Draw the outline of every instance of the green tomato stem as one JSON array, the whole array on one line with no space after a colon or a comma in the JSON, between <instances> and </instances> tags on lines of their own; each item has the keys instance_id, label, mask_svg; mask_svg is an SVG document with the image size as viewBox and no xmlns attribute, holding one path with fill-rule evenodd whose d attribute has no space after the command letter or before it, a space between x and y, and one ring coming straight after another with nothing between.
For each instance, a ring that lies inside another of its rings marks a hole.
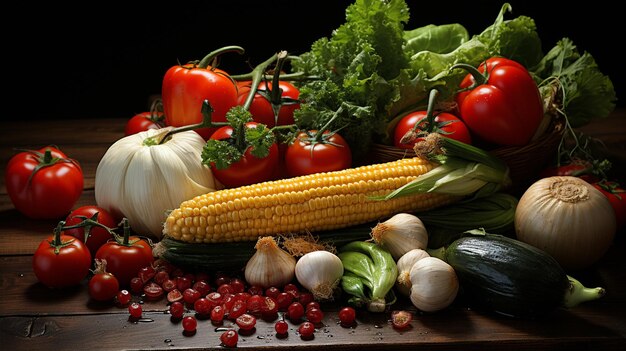
<instances>
[{"instance_id":1,"label":"green tomato stem","mask_svg":"<svg viewBox=\"0 0 626 351\"><path fill-rule=\"evenodd\" d=\"M246 51L242 47L238 46L226 46L211 52L207 55L198 63L197 68L201 68L206 69L210 63L217 59L221 54L228 52L236 52L242 54Z\"/></svg>"},{"instance_id":2,"label":"green tomato stem","mask_svg":"<svg viewBox=\"0 0 626 351\"><path fill-rule=\"evenodd\" d=\"M488 80L488 73L484 74L480 72L477 68L471 65L463 63L457 63L450 68L450 71L454 69L459 68L465 69L470 74L471 74L474 79L474 84L466 89L470 90L480 85L485 84Z\"/></svg>"}]
</instances>

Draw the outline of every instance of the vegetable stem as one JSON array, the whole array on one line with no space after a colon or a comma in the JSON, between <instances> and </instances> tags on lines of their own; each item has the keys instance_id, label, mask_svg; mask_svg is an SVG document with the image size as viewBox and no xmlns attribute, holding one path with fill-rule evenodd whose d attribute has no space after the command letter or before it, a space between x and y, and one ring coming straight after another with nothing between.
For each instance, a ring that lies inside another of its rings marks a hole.
<instances>
[{"instance_id":1,"label":"vegetable stem","mask_svg":"<svg viewBox=\"0 0 626 351\"><path fill-rule=\"evenodd\" d=\"M228 52L236 52L242 54L246 51L242 47L238 46L226 46L221 48L220 48L211 52L207 55L198 63L197 67L206 69L210 63L217 59L221 54Z\"/></svg>"},{"instance_id":2,"label":"vegetable stem","mask_svg":"<svg viewBox=\"0 0 626 351\"><path fill-rule=\"evenodd\" d=\"M605 295L606 291L605 289L600 287L592 288L587 288L580 282L576 279L568 275L568 279L570 283L570 285L565 294L564 301L564 306L567 308L575 307L581 303L598 299Z\"/></svg>"}]
</instances>

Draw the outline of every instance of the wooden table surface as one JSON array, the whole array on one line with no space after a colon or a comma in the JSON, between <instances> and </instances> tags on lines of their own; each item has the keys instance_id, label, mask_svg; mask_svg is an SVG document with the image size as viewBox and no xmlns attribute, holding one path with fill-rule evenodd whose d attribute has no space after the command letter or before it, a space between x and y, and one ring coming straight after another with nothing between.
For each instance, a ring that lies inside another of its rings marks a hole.
<instances>
[{"instance_id":1,"label":"wooden table surface","mask_svg":"<svg viewBox=\"0 0 626 351\"><path fill-rule=\"evenodd\" d=\"M557 350L591 349L595 350L626 349L626 232L621 231L605 257L592 268L576 273L576 277L588 286L603 286L608 293L599 300L586 303L570 310L560 310L541 320L519 320L475 311L459 300L447 310L431 314L416 313L410 329L400 332L393 329L388 322L389 314L375 314L359 313L356 327L345 328L338 325L337 306L323 306L326 315L313 340L302 340L295 332L296 327L291 323L288 338L276 338L272 323L259 321L254 335L240 337L238 347L260 349L364 349L483 350ZM165 312L167 308L165 300L144 303L144 320L132 322L126 309L109 304L97 304L89 300L86 283L71 290L51 290L38 283L31 267L32 253L43 238L51 233L57 220L29 220L15 210L7 194L4 179L0 189L0 339L3 350L32 350L55 349L59 350L144 349L220 349L219 334L209 320L200 320L196 335L183 336L181 323L173 323ZM0 170L3 175L6 164L17 148L38 148L52 143L82 164L85 177L84 193L76 206L95 204L94 179L97 164L109 146L122 136L126 119L84 119L67 121L5 122L0 141ZM616 174L626 181L626 110L616 110L607 120L596 121L582 129L587 135L598 138L606 144ZM398 307L409 308L411 304L401 300Z\"/></svg>"}]
</instances>

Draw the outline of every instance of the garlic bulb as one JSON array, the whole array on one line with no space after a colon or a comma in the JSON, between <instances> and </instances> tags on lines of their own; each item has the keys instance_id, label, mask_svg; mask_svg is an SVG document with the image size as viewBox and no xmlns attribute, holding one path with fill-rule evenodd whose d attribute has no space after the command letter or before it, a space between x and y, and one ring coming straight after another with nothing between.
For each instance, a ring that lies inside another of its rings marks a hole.
<instances>
[{"instance_id":1,"label":"garlic bulb","mask_svg":"<svg viewBox=\"0 0 626 351\"><path fill-rule=\"evenodd\" d=\"M376 225L372 230L371 235L375 242L390 252L396 261L406 253L413 249L426 249L428 242L428 234L422 221L417 216L406 213L398 213L389 219Z\"/></svg>"},{"instance_id":2,"label":"garlic bulb","mask_svg":"<svg viewBox=\"0 0 626 351\"><path fill-rule=\"evenodd\" d=\"M426 312L433 312L441 310L449 306L455 299L458 293L459 287L458 277L452 266L440 259L435 257L426 257L416 262L410 272L410 276L412 285L410 293L410 299L414 306L420 310Z\"/></svg>"},{"instance_id":3,"label":"garlic bulb","mask_svg":"<svg viewBox=\"0 0 626 351\"><path fill-rule=\"evenodd\" d=\"M415 263L421 259L427 257L431 257L426 250L420 249L414 249L409 251L400 258L397 262L398 271L398 275L397 280L395 285L399 293L403 295L408 297L410 295L410 291L412 284L410 278L410 273L411 269Z\"/></svg>"},{"instance_id":4,"label":"garlic bulb","mask_svg":"<svg viewBox=\"0 0 626 351\"><path fill-rule=\"evenodd\" d=\"M615 214L606 196L593 186L580 178L568 176L564 177L554 176L541 179L532 184L521 197L515 212L515 228L517 239L543 250L555 258L564 269L584 269L596 262L602 257L612 244L616 230L616 221Z\"/></svg>"},{"instance_id":5,"label":"garlic bulb","mask_svg":"<svg viewBox=\"0 0 626 351\"><path fill-rule=\"evenodd\" d=\"M195 131L188 131L176 133L163 143L150 143L151 140L161 140L173 127L154 129L123 137L110 146L98 164L95 180L95 198L98 205L119 217L126 217L134 231L142 235L161 239L163 223L166 217L166 211L176 208L184 201L193 197L216 190L216 183L210 169L201 163L201 155L205 142Z\"/></svg>"},{"instance_id":6,"label":"garlic bulb","mask_svg":"<svg viewBox=\"0 0 626 351\"><path fill-rule=\"evenodd\" d=\"M296 261L294 257L279 247L273 237L268 236L259 238L255 246L256 252L248 261L245 267L245 279L251 285L257 285L265 288L272 287L281 287L293 280L295 272Z\"/></svg>"},{"instance_id":7,"label":"garlic bulb","mask_svg":"<svg viewBox=\"0 0 626 351\"><path fill-rule=\"evenodd\" d=\"M295 268L296 279L301 285L312 293L316 300L328 300L332 298L334 290L338 285L344 273L344 268L341 259L336 255L328 251L320 250L307 253L300 258L297 262Z\"/></svg>"}]
</instances>

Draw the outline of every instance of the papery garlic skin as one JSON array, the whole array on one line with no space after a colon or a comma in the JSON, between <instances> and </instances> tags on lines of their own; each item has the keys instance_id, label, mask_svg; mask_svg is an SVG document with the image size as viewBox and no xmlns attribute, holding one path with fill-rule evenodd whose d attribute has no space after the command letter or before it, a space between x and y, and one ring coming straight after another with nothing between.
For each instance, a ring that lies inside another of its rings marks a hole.
<instances>
[{"instance_id":1,"label":"papery garlic skin","mask_svg":"<svg viewBox=\"0 0 626 351\"><path fill-rule=\"evenodd\" d=\"M420 249L413 249L404 254L397 262L398 272L398 277L395 285L398 292L403 295L409 297L411 288L412 285L410 277L410 272L415 263L423 258L430 257L427 251Z\"/></svg>"},{"instance_id":2,"label":"papery garlic skin","mask_svg":"<svg viewBox=\"0 0 626 351\"><path fill-rule=\"evenodd\" d=\"M139 234L160 239L167 211L179 207L181 202L202 194L215 191L217 186L210 168L202 164L201 155L205 142L195 131L176 132L166 141L161 144L149 146L144 145L144 140L151 138L158 139L173 128L167 127L159 129L153 129L124 137L112 144L99 162L95 178L95 198L98 205L118 217L126 217L133 231Z\"/></svg>"},{"instance_id":3,"label":"papery garlic skin","mask_svg":"<svg viewBox=\"0 0 626 351\"><path fill-rule=\"evenodd\" d=\"M247 284L259 286L263 288L273 287L282 287L294 279L295 273L296 259L287 252L280 248L272 237L260 237L255 245L256 251L246 264L244 273Z\"/></svg>"},{"instance_id":4,"label":"papery garlic skin","mask_svg":"<svg viewBox=\"0 0 626 351\"><path fill-rule=\"evenodd\" d=\"M327 300L332 299L334 291L338 285L344 273L344 268L341 259L336 255L328 251L321 250L311 252L304 255L297 261L295 268L296 279L301 285L312 293L316 300Z\"/></svg>"},{"instance_id":5,"label":"papery garlic skin","mask_svg":"<svg viewBox=\"0 0 626 351\"><path fill-rule=\"evenodd\" d=\"M426 312L435 312L443 309L449 306L455 299L458 293L459 287L459 283L457 275L452 266L440 259L435 257L426 257L416 262L412 268L410 274L412 285L410 293L410 299L414 306L420 310Z\"/></svg>"},{"instance_id":6,"label":"papery garlic skin","mask_svg":"<svg viewBox=\"0 0 626 351\"><path fill-rule=\"evenodd\" d=\"M379 223L372 229L372 237L376 243L388 250L396 261L400 259L404 254L413 249L426 249L428 242L428 233L422 221L417 216L407 213L398 213L387 220Z\"/></svg>"}]
</instances>

